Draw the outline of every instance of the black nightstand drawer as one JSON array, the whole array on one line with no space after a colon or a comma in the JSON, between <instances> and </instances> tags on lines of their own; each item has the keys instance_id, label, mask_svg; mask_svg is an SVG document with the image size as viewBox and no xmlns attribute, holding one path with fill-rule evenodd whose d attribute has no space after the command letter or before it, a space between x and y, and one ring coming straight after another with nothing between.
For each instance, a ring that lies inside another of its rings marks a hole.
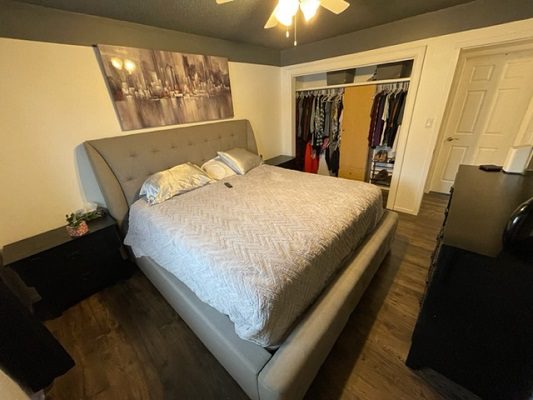
<instances>
[{"instance_id":1,"label":"black nightstand drawer","mask_svg":"<svg viewBox=\"0 0 533 400\"><path fill-rule=\"evenodd\" d=\"M111 283L124 277L121 271L126 267L124 259L116 259L115 264L109 263L104 264L91 268L87 268L77 273L67 274L46 282L42 282L35 287L44 300L34 305L35 312L38 316L45 319L59 315L62 311L104 288L110 285Z\"/></svg>"},{"instance_id":2,"label":"black nightstand drawer","mask_svg":"<svg viewBox=\"0 0 533 400\"><path fill-rule=\"evenodd\" d=\"M55 280L64 275L74 275L83 273L88 269L94 268L99 263L114 254L118 254L121 244L113 229L108 228L97 234L82 237L25 259L18 261L10 266L19 274L26 284L33 286L45 281Z\"/></svg>"},{"instance_id":3,"label":"black nightstand drawer","mask_svg":"<svg viewBox=\"0 0 533 400\"><path fill-rule=\"evenodd\" d=\"M128 277L132 271L132 264L122 258L122 243L116 224L109 216L89 223L89 233L79 238L69 238L64 227L6 246L4 250L4 257L7 265L15 271L28 286L34 287L43 299L34 305L34 310L38 316L45 319L59 315L64 310L75 303L122 278Z\"/></svg>"}]
</instances>

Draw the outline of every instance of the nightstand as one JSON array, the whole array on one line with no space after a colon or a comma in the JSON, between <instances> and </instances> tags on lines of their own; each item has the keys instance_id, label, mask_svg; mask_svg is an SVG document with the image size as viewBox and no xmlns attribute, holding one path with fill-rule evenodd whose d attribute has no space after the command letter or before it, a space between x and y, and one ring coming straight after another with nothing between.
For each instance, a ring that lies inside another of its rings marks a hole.
<instances>
[{"instance_id":1,"label":"nightstand","mask_svg":"<svg viewBox=\"0 0 533 400\"><path fill-rule=\"evenodd\" d=\"M277 166L288 169L296 169L295 165L294 164L295 157L293 156L281 155L265 160L264 163L270 165Z\"/></svg>"},{"instance_id":2,"label":"nightstand","mask_svg":"<svg viewBox=\"0 0 533 400\"><path fill-rule=\"evenodd\" d=\"M59 316L64 310L105 287L130 276L133 270L133 265L125 259L121 238L116 222L109 215L88 222L89 232L83 236L76 238L69 237L64 226L5 246L3 256L5 266L13 269L29 287L34 287L42 299L33 304L35 315L41 319L47 319Z\"/></svg>"}]
</instances>

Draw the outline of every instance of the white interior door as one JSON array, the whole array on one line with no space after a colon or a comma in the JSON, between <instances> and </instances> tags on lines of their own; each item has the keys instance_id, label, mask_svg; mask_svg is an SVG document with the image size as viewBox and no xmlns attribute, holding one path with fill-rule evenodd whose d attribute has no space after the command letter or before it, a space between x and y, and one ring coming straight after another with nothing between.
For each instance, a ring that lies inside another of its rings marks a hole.
<instances>
[{"instance_id":1,"label":"white interior door","mask_svg":"<svg viewBox=\"0 0 533 400\"><path fill-rule=\"evenodd\" d=\"M439 192L449 192L460 164L478 165L483 164L502 164L516 137L533 95L533 50L528 50L489 55L466 57L461 69L458 83L445 120L441 144L438 152L431 186L431 190Z\"/></svg>"}]
</instances>

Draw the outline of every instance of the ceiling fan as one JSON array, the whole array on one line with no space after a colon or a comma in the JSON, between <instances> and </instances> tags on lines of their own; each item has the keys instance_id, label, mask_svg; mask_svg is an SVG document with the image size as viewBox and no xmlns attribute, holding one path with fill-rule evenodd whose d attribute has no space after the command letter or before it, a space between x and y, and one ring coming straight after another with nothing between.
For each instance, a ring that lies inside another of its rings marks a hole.
<instances>
[{"instance_id":1,"label":"ceiling fan","mask_svg":"<svg viewBox=\"0 0 533 400\"><path fill-rule=\"evenodd\" d=\"M291 26L293 19L300 8L306 21L310 20L316 13L320 6L336 14L343 13L350 4L343 0L279 0L277 4L264 27L266 29L272 28L276 26L278 22L287 27ZM234 0L216 0L216 4L225 4Z\"/></svg>"}]
</instances>

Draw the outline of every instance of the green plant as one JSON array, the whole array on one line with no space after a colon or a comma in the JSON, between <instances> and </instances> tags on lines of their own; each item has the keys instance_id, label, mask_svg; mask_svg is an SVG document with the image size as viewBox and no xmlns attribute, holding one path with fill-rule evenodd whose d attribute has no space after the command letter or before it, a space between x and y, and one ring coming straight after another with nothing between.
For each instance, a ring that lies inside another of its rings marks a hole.
<instances>
[{"instance_id":1,"label":"green plant","mask_svg":"<svg viewBox=\"0 0 533 400\"><path fill-rule=\"evenodd\" d=\"M97 210L93 211L87 212L78 211L74 213L68 214L65 215L68 226L75 228L79 226L83 221L89 221L101 217L103 214L102 210Z\"/></svg>"},{"instance_id":2,"label":"green plant","mask_svg":"<svg viewBox=\"0 0 533 400\"><path fill-rule=\"evenodd\" d=\"M70 214L66 214L66 217L67 225L74 228L78 227L83 221L85 221L80 214L76 213L72 213L69 215Z\"/></svg>"}]
</instances>

